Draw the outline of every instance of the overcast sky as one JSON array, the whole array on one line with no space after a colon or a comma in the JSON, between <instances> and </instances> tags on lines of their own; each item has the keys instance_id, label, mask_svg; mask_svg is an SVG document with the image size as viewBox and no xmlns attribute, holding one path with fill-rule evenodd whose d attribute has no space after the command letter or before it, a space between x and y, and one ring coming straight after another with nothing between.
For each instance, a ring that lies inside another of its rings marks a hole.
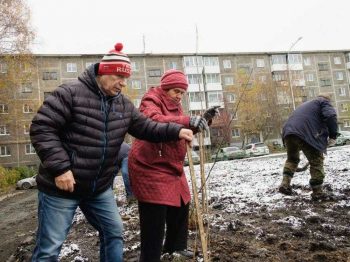
<instances>
[{"instance_id":1,"label":"overcast sky","mask_svg":"<svg viewBox=\"0 0 350 262\"><path fill-rule=\"evenodd\" d=\"M306 50L327 50L350 49L350 35L349 31L350 17L350 0L237 0L179 0L175 1L159 0L100 0L96 1L84 0L27 0L32 13L32 23L38 34L33 50L37 54L88 54L92 53L103 54L110 50L116 42L122 42L124 46L124 52L133 54L142 53L144 49L143 40L144 35L146 53L196 53L196 25L198 29L198 52L240 52L287 51L299 37L304 37L294 46L293 51Z\"/></svg>"}]
</instances>

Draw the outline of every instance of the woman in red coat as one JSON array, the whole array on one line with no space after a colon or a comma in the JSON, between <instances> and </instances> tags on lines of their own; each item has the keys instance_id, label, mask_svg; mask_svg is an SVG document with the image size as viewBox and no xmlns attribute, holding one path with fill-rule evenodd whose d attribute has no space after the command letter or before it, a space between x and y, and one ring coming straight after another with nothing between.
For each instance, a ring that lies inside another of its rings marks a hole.
<instances>
[{"instance_id":1,"label":"woman in red coat","mask_svg":"<svg viewBox=\"0 0 350 262\"><path fill-rule=\"evenodd\" d=\"M182 140L163 143L152 143L137 139L133 142L129 157L129 174L133 193L139 202L139 209L141 236L141 250L140 261L152 262L160 260L162 251L168 253L178 252L183 255L193 255L187 249L189 203L191 198L187 181L183 168L186 151L186 141ZM162 76L160 86L152 88L145 94L141 101L140 110L143 114L158 122L174 122L198 131L208 128L206 119L200 116L184 116L180 100L188 88L187 77L179 70L168 70ZM167 230L164 246L162 250L165 226Z\"/></svg>"}]
</instances>

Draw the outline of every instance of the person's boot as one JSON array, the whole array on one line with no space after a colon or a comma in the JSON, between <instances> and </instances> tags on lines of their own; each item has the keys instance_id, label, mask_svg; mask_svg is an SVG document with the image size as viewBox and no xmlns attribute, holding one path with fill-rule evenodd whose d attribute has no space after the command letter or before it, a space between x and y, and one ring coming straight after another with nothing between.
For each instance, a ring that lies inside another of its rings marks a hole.
<instances>
[{"instance_id":1,"label":"person's boot","mask_svg":"<svg viewBox=\"0 0 350 262\"><path fill-rule=\"evenodd\" d=\"M329 199L330 196L325 192L323 190L322 185L318 185L316 186L312 186L312 191L313 191L311 195L312 200L316 201L321 200L325 200Z\"/></svg>"},{"instance_id":2,"label":"person's boot","mask_svg":"<svg viewBox=\"0 0 350 262\"><path fill-rule=\"evenodd\" d=\"M172 255L174 258L173 262L174 261L185 261L189 259L194 258L194 252L191 251L187 249L184 250L176 251L172 253Z\"/></svg>"},{"instance_id":3,"label":"person's boot","mask_svg":"<svg viewBox=\"0 0 350 262\"><path fill-rule=\"evenodd\" d=\"M292 195L291 181L292 177L288 175L284 174L283 177L281 185L279 187L279 192L286 195Z\"/></svg>"}]
</instances>

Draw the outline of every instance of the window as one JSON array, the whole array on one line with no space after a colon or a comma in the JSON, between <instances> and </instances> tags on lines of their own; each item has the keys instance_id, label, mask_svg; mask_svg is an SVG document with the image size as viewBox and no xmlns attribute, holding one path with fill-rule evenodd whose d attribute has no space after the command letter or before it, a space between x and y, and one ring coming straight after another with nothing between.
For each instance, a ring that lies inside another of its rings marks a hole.
<instances>
[{"instance_id":1,"label":"window","mask_svg":"<svg viewBox=\"0 0 350 262\"><path fill-rule=\"evenodd\" d=\"M350 120L344 120L344 127L350 127Z\"/></svg>"},{"instance_id":2,"label":"window","mask_svg":"<svg viewBox=\"0 0 350 262\"><path fill-rule=\"evenodd\" d=\"M24 134L29 134L30 132L30 124L24 124Z\"/></svg>"},{"instance_id":3,"label":"window","mask_svg":"<svg viewBox=\"0 0 350 262\"><path fill-rule=\"evenodd\" d=\"M58 76L57 72L43 72L43 80L57 80Z\"/></svg>"},{"instance_id":4,"label":"window","mask_svg":"<svg viewBox=\"0 0 350 262\"><path fill-rule=\"evenodd\" d=\"M169 68L172 69L177 69L177 62L173 61L172 60L169 64Z\"/></svg>"},{"instance_id":5,"label":"window","mask_svg":"<svg viewBox=\"0 0 350 262\"><path fill-rule=\"evenodd\" d=\"M234 84L234 80L233 76L226 76L225 75L224 80L225 85L233 85Z\"/></svg>"},{"instance_id":6,"label":"window","mask_svg":"<svg viewBox=\"0 0 350 262\"><path fill-rule=\"evenodd\" d=\"M6 63L0 63L0 73L6 74L8 70L8 67Z\"/></svg>"},{"instance_id":7,"label":"window","mask_svg":"<svg viewBox=\"0 0 350 262\"><path fill-rule=\"evenodd\" d=\"M23 113L33 113L34 111L32 105L24 104L23 107Z\"/></svg>"},{"instance_id":8,"label":"window","mask_svg":"<svg viewBox=\"0 0 350 262\"><path fill-rule=\"evenodd\" d=\"M75 63L67 63L67 72L77 72L77 64Z\"/></svg>"},{"instance_id":9,"label":"window","mask_svg":"<svg viewBox=\"0 0 350 262\"><path fill-rule=\"evenodd\" d=\"M346 96L346 89L343 87L341 87L337 90L339 90L339 96Z\"/></svg>"},{"instance_id":10,"label":"window","mask_svg":"<svg viewBox=\"0 0 350 262\"><path fill-rule=\"evenodd\" d=\"M94 64L94 62L86 62L85 64L85 68L87 68Z\"/></svg>"},{"instance_id":11,"label":"window","mask_svg":"<svg viewBox=\"0 0 350 262\"><path fill-rule=\"evenodd\" d=\"M189 74L188 76L187 74L189 84L201 84L203 83L202 79L202 75L196 74Z\"/></svg>"},{"instance_id":12,"label":"window","mask_svg":"<svg viewBox=\"0 0 350 262\"><path fill-rule=\"evenodd\" d=\"M312 73L309 73L305 74L306 81L309 82L313 82L314 80L314 75Z\"/></svg>"},{"instance_id":13,"label":"window","mask_svg":"<svg viewBox=\"0 0 350 262\"><path fill-rule=\"evenodd\" d=\"M227 97L227 101L230 103L234 103L236 99L236 98L235 94L228 94Z\"/></svg>"},{"instance_id":14,"label":"window","mask_svg":"<svg viewBox=\"0 0 350 262\"><path fill-rule=\"evenodd\" d=\"M20 67L24 73L28 73L31 72L31 65L28 63L25 62L21 64Z\"/></svg>"},{"instance_id":15,"label":"window","mask_svg":"<svg viewBox=\"0 0 350 262\"><path fill-rule=\"evenodd\" d=\"M199 102L204 101L203 97L203 93L201 92L190 92L189 95L189 101L192 102Z\"/></svg>"},{"instance_id":16,"label":"window","mask_svg":"<svg viewBox=\"0 0 350 262\"><path fill-rule=\"evenodd\" d=\"M139 63L137 62L132 61L131 64L132 71L137 72L138 72L140 68L139 67Z\"/></svg>"},{"instance_id":17,"label":"window","mask_svg":"<svg viewBox=\"0 0 350 262\"><path fill-rule=\"evenodd\" d=\"M139 108L140 107L141 99L133 99L133 103L136 108Z\"/></svg>"},{"instance_id":18,"label":"window","mask_svg":"<svg viewBox=\"0 0 350 262\"><path fill-rule=\"evenodd\" d=\"M343 72L335 72L335 76L336 80L340 81L345 79L344 78Z\"/></svg>"},{"instance_id":19,"label":"window","mask_svg":"<svg viewBox=\"0 0 350 262\"><path fill-rule=\"evenodd\" d=\"M7 114L8 112L8 105L6 104L0 104L0 114Z\"/></svg>"},{"instance_id":20,"label":"window","mask_svg":"<svg viewBox=\"0 0 350 262\"><path fill-rule=\"evenodd\" d=\"M339 57L334 57L334 64L342 64L341 58Z\"/></svg>"},{"instance_id":21,"label":"window","mask_svg":"<svg viewBox=\"0 0 350 262\"><path fill-rule=\"evenodd\" d=\"M260 68L261 68L265 67L265 63L264 59L257 59L256 62L256 66Z\"/></svg>"},{"instance_id":22,"label":"window","mask_svg":"<svg viewBox=\"0 0 350 262\"><path fill-rule=\"evenodd\" d=\"M310 89L309 92L309 97L316 97L316 93L314 89Z\"/></svg>"},{"instance_id":23,"label":"window","mask_svg":"<svg viewBox=\"0 0 350 262\"><path fill-rule=\"evenodd\" d=\"M219 64L219 62L218 57L203 57L203 60L204 66L218 66Z\"/></svg>"},{"instance_id":24,"label":"window","mask_svg":"<svg viewBox=\"0 0 350 262\"><path fill-rule=\"evenodd\" d=\"M239 65L239 69L238 67L239 71L240 71L247 74L250 74L251 70L251 69L250 65Z\"/></svg>"},{"instance_id":25,"label":"window","mask_svg":"<svg viewBox=\"0 0 350 262\"><path fill-rule=\"evenodd\" d=\"M237 129L232 129L232 137L239 137L240 135L240 130L236 128Z\"/></svg>"},{"instance_id":26,"label":"window","mask_svg":"<svg viewBox=\"0 0 350 262\"><path fill-rule=\"evenodd\" d=\"M194 67L199 66L199 67L203 66L203 61L201 56L186 56L188 57L184 57L184 63L185 67Z\"/></svg>"},{"instance_id":27,"label":"window","mask_svg":"<svg viewBox=\"0 0 350 262\"><path fill-rule=\"evenodd\" d=\"M149 77L160 77L161 75L161 70L159 69L151 69L153 70L149 70Z\"/></svg>"},{"instance_id":28,"label":"window","mask_svg":"<svg viewBox=\"0 0 350 262\"><path fill-rule=\"evenodd\" d=\"M271 126L266 126L265 131L267 134L273 134L273 127Z\"/></svg>"},{"instance_id":29,"label":"window","mask_svg":"<svg viewBox=\"0 0 350 262\"><path fill-rule=\"evenodd\" d=\"M329 67L327 63L318 63L319 72L320 71L328 71L329 69Z\"/></svg>"},{"instance_id":30,"label":"window","mask_svg":"<svg viewBox=\"0 0 350 262\"><path fill-rule=\"evenodd\" d=\"M286 55L272 55L271 60L272 58L272 64L286 64Z\"/></svg>"},{"instance_id":31,"label":"window","mask_svg":"<svg viewBox=\"0 0 350 262\"><path fill-rule=\"evenodd\" d=\"M304 65L306 66L310 66L311 65L311 61L310 57L306 57L302 60L304 61Z\"/></svg>"},{"instance_id":32,"label":"window","mask_svg":"<svg viewBox=\"0 0 350 262\"><path fill-rule=\"evenodd\" d=\"M223 65L224 69L230 69L231 67L231 60L223 60Z\"/></svg>"},{"instance_id":33,"label":"window","mask_svg":"<svg viewBox=\"0 0 350 262\"><path fill-rule=\"evenodd\" d=\"M31 154L35 154L35 150L32 144L26 144L25 147L25 154L27 155Z\"/></svg>"},{"instance_id":34,"label":"window","mask_svg":"<svg viewBox=\"0 0 350 262\"><path fill-rule=\"evenodd\" d=\"M262 83L266 83L267 79L266 75L262 75L260 76L259 77L259 81Z\"/></svg>"},{"instance_id":35,"label":"window","mask_svg":"<svg viewBox=\"0 0 350 262\"><path fill-rule=\"evenodd\" d=\"M132 80L131 85L132 89L141 89L142 88L141 81L139 80Z\"/></svg>"},{"instance_id":36,"label":"window","mask_svg":"<svg viewBox=\"0 0 350 262\"><path fill-rule=\"evenodd\" d=\"M45 99L53 93L51 92L44 92L44 99Z\"/></svg>"},{"instance_id":37,"label":"window","mask_svg":"<svg viewBox=\"0 0 350 262\"><path fill-rule=\"evenodd\" d=\"M22 93L32 93L33 88L32 87L32 83L30 82L24 82L26 83L22 83Z\"/></svg>"},{"instance_id":38,"label":"window","mask_svg":"<svg viewBox=\"0 0 350 262\"><path fill-rule=\"evenodd\" d=\"M223 98L223 96L222 92L208 92L208 102L212 103L215 102L222 102Z\"/></svg>"},{"instance_id":39,"label":"window","mask_svg":"<svg viewBox=\"0 0 350 262\"><path fill-rule=\"evenodd\" d=\"M331 80L329 79L320 79L320 86L322 87L327 86L331 86Z\"/></svg>"},{"instance_id":40,"label":"window","mask_svg":"<svg viewBox=\"0 0 350 262\"><path fill-rule=\"evenodd\" d=\"M10 151L9 146L0 146L0 157L2 157L11 156L11 155Z\"/></svg>"},{"instance_id":41,"label":"window","mask_svg":"<svg viewBox=\"0 0 350 262\"><path fill-rule=\"evenodd\" d=\"M309 89L309 93L308 91L309 94L310 95L308 96L312 98L316 96L315 91L314 89Z\"/></svg>"},{"instance_id":42,"label":"window","mask_svg":"<svg viewBox=\"0 0 350 262\"><path fill-rule=\"evenodd\" d=\"M234 120L238 120L238 113L236 112L228 114L230 115L230 119Z\"/></svg>"},{"instance_id":43,"label":"window","mask_svg":"<svg viewBox=\"0 0 350 262\"><path fill-rule=\"evenodd\" d=\"M273 75L273 80L276 81L285 81L287 80L287 76L286 73L282 72L274 72Z\"/></svg>"},{"instance_id":44,"label":"window","mask_svg":"<svg viewBox=\"0 0 350 262\"><path fill-rule=\"evenodd\" d=\"M345 112L348 111L348 104L346 104L342 103L341 105L340 103L341 112Z\"/></svg>"},{"instance_id":45,"label":"window","mask_svg":"<svg viewBox=\"0 0 350 262\"><path fill-rule=\"evenodd\" d=\"M7 125L0 125L0 133L1 137L3 135L9 135L10 134L8 129Z\"/></svg>"},{"instance_id":46,"label":"window","mask_svg":"<svg viewBox=\"0 0 350 262\"><path fill-rule=\"evenodd\" d=\"M301 64L302 62L302 56L299 54L288 54L288 63L291 64Z\"/></svg>"},{"instance_id":47,"label":"window","mask_svg":"<svg viewBox=\"0 0 350 262\"><path fill-rule=\"evenodd\" d=\"M207 74L205 75L206 79L206 83L220 83L220 79L219 74Z\"/></svg>"}]
</instances>

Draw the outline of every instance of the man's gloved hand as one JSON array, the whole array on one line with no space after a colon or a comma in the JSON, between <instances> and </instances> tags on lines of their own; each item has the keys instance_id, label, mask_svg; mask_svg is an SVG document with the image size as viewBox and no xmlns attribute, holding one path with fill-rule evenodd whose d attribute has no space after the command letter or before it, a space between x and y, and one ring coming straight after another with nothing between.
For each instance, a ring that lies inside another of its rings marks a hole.
<instances>
[{"instance_id":1,"label":"man's gloved hand","mask_svg":"<svg viewBox=\"0 0 350 262\"><path fill-rule=\"evenodd\" d=\"M190 127L197 129L201 132L204 130L208 132L209 131L209 127L207 122L205 118L201 116L197 115L198 116L192 116L190 117L190 121L189 123Z\"/></svg>"},{"instance_id":2,"label":"man's gloved hand","mask_svg":"<svg viewBox=\"0 0 350 262\"><path fill-rule=\"evenodd\" d=\"M204 112L203 116L207 121L208 122L214 118L215 116L219 115L219 109L217 109L221 106L214 106L209 108Z\"/></svg>"},{"instance_id":3,"label":"man's gloved hand","mask_svg":"<svg viewBox=\"0 0 350 262\"><path fill-rule=\"evenodd\" d=\"M329 137L327 146L330 147L334 146L336 143L336 139L330 138Z\"/></svg>"}]
</instances>

